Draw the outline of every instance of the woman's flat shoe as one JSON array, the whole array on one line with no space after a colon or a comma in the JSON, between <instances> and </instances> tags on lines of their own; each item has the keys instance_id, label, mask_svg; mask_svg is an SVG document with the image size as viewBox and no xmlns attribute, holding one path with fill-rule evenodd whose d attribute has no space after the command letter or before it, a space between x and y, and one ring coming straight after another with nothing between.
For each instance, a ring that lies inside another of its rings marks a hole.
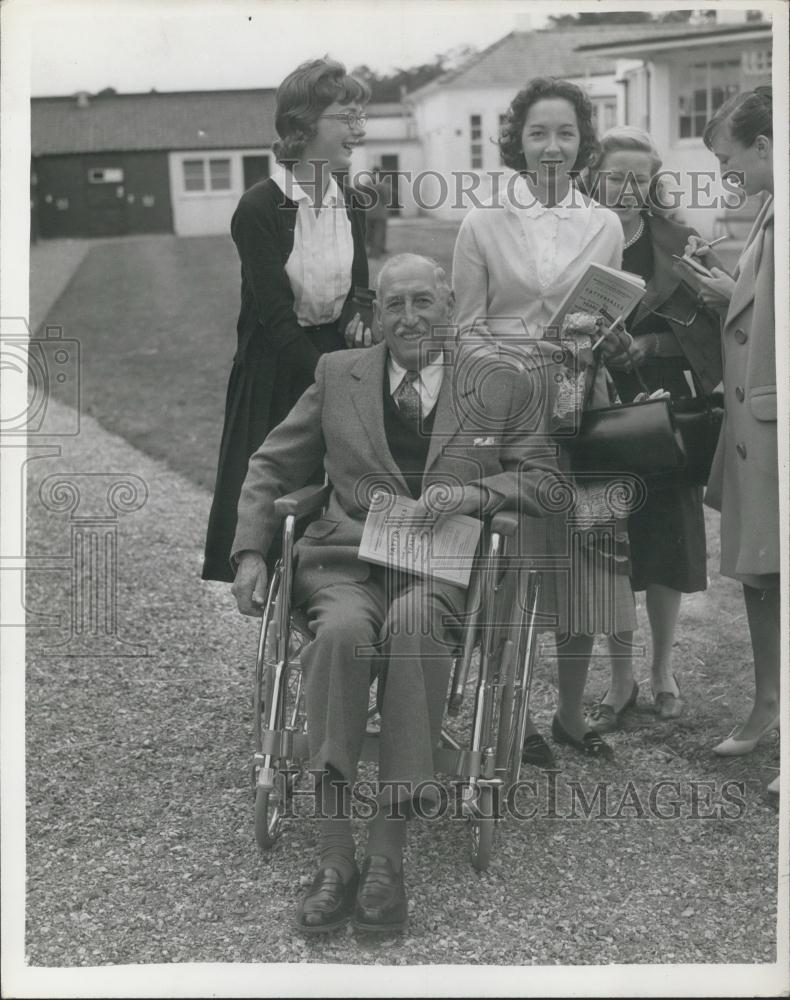
<instances>
[{"instance_id":1,"label":"woman's flat shoe","mask_svg":"<svg viewBox=\"0 0 790 1000\"><path fill-rule=\"evenodd\" d=\"M768 793L778 795L780 794L779 781L779 775L778 773L774 780L767 785L766 790Z\"/></svg>"},{"instance_id":2,"label":"woman's flat shoe","mask_svg":"<svg viewBox=\"0 0 790 1000\"><path fill-rule=\"evenodd\" d=\"M588 756L598 758L612 759L614 755L611 747L602 739L598 733L591 729L586 732L580 741L567 732L555 714L552 721L551 731L553 740L560 745L567 745Z\"/></svg>"},{"instance_id":3,"label":"woman's flat shoe","mask_svg":"<svg viewBox=\"0 0 790 1000\"><path fill-rule=\"evenodd\" d=\"M638 682L634 681L631 693L624 705L618 710L602 701L593 707L590 713L591 728L599 733L603 733L615 731L621 728L623 723L626 712L636 704L639 690Z\"/></svg>"},{"instance_id":4,"label":"woman's flat shoe","mask_svg":"<svg viewBox=\"0 0 790 1000\"><path fill-rule=\"evenodd\" d=\"M676 675L672 674L678 689L678 694L662 691L657 694L653 691L653 695L656 712L661 720L669 720L677 718L682 714L683 702L680 692L680 686Z\"/></svg>"},{"instance_id":5,"label":"woman's flat shoe","mask_svg":"<svg viewBox=\"0 0 790 1000\"><path fill-rule=\"evenodd\" d=\"M754 738L745 740L733 738L733 733L740 727L736 726L729 737L712 749L714 753L720 756L736 756L745 755L752 752L764 736L773 731L779 728L779 715Z\"/></svg>"}]
</instances>

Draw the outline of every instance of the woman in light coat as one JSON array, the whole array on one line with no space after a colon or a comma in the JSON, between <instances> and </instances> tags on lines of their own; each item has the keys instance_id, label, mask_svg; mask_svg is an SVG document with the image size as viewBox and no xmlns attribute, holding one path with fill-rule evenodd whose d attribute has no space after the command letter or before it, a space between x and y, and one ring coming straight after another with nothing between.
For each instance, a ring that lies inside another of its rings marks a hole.
<instances>
[{"instance_id":1,"label":"woman in light coat","mask_svg":"<svg viewBox=\"0 0 790 1000\"><path fill-rule=\"evenodd\" d=\"M721 511L721 572L742 582L754 656L755 676L755 701L749 716L714 751L723 757L750 753L761 739L779 726L780 656L780 566L775 324L774 301L774 238L772 96L770 87L759 87L756 91L739 94L726 103L706 126L704 140L717 157L724 175L739 181L746 195L767 194L732 278L699 239L691 238L685 252L694 253L712 270L713 279L698 277L701 298L721 312L724 369L725 417L709 481L706 504Z\"/></svg>"}]
</instances>

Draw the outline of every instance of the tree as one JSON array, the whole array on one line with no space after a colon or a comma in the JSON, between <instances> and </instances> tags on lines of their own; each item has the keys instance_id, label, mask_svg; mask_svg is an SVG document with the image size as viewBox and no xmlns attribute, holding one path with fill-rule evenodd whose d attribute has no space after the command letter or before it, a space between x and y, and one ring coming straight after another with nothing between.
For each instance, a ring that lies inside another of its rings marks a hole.
<instances>
[{"instance_id":1,"label":"tree","mask_svg":"<svg viewBox=\"0 0 790 1000\"><path fill-rule=\"evenodd\" d=\"M564 27L606 24L630 24L647 23L653 21L653 15L646 11L607 11L603 12L582 12L578 14L549 15L549 19L554 26L560 26Z\"/></svg>"},{"instance_id":2,"label":"tree","mask_svg":"<svg viewBox=\"0 0 790 1000\"><path fill-rule=\"evenodd\" d=\"M418 89L440 76L447 71L460 65L477 52L475 46L461 45L435 56L432 62L406 68L393 70L388 73L379 73L365 64L352 69L352 75L366 82L371 87L371 102L392 102L400 100L402 89L408 92Z\"/></svg>"}]
</instances>

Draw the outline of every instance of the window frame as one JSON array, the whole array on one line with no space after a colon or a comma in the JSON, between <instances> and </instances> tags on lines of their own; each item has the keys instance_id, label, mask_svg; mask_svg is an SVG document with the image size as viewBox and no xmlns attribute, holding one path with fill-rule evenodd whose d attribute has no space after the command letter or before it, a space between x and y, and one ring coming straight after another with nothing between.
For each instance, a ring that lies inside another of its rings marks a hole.
<instances>
[{"instance_id":1,"label":"window frame","mask_svg":"<svg viewBox=\"0 0 790 1000\"><path fill-rule=\"evenodd\" d=\"M469 128L469 142L470 170L484 170L483 113L481 111L476 113L470 113L468 118ZM479 165L475 163L475 159L479 159ZM476 126L474 122L476 118L478 122ZM476 130L480 133L475 137Z\"/></svg>"}]
</instances>

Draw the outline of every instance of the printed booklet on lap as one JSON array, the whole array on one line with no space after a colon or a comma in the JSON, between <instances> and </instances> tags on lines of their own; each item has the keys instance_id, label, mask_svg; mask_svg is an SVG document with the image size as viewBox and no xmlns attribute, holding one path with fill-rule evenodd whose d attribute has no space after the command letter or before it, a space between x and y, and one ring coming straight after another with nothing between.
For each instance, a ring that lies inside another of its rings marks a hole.
<instances>
[{"instance_id":1,"label":"printed booklet on lap","mask_svg":"<svg viewBox=\"0 0 790 1000\"><path fill-rule=\"evenodd\" d=\"M546 327L547 332L553 330L558 335L566 314L581 313L602 316L609 325L619 318L624 319L645 294L645 282L640 276L624 271L618 270L596 263L591 263L581 277L567 295Z\"/></svg>"},{"instance_id":2,"label":"printed booklet on lap","mask_svg":"<svg viewBox=\"0 0 790 1000\"><path fill-rule=\"evenodd\" d=\"M407 497L378 493L373 496L360 545L358 557L362 560L427 577L431 577L467 588L482 528L482 522L468 515L454 514L446 515L437 519L415 515L418 503Z\"/></svg>"}]
</instances>

